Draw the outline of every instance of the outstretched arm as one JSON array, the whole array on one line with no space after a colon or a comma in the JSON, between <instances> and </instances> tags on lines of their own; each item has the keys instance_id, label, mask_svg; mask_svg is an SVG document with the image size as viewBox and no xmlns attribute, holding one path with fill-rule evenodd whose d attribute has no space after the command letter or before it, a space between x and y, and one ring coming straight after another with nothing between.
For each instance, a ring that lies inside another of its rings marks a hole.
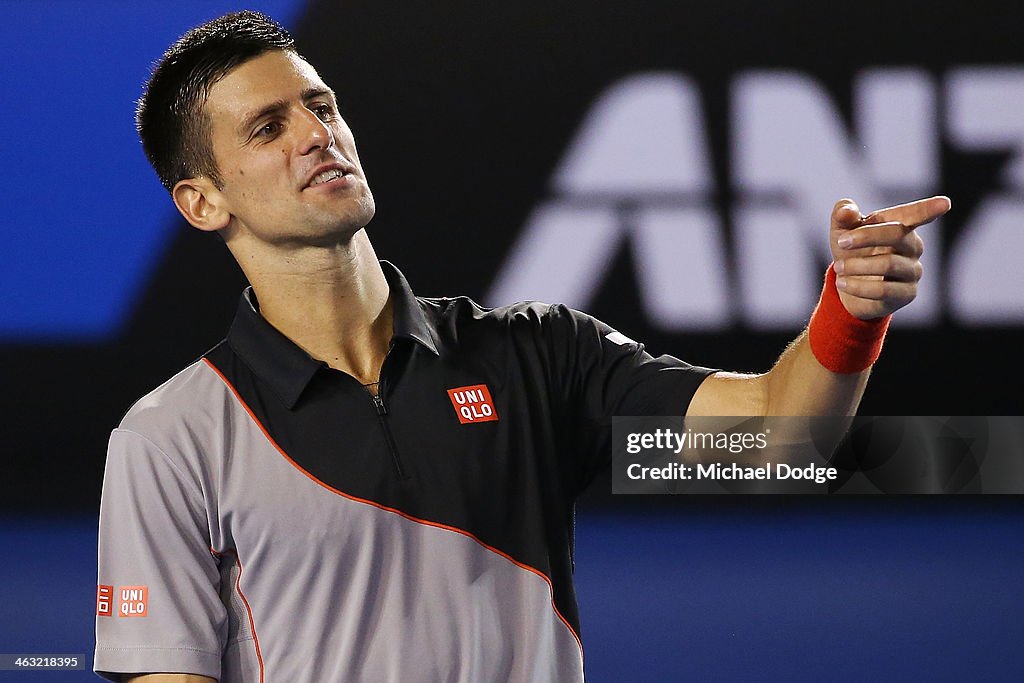
<instances>
[{"instance_id":1,"label":"outstretched arm","mask_svg":"<svg viewBox=\"0 0 1024 683\"><path fill-rule=\"evenodd\" d=\"M718 373L705 380L690 403L687 416L826 415L854 415L861 398L871 369L857 367L857 354L871 353L864 340L879 331L883 334L888 315L910 303L916 296L922 269L920 261L924 243L915 230L949 211L951 201L943 195L884 209L863 217L853 199L839 200L831 215L830 242L833 262L821 303L809 327L793 341L769 372L757 375Z\"/></svg>"}]
</instances>

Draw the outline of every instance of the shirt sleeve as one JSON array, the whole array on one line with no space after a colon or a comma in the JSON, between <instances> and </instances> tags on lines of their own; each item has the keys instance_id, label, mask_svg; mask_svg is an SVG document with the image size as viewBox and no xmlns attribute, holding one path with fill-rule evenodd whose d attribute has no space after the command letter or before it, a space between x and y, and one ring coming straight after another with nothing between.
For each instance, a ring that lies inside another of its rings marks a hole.
<instances>
[{"instance_id":1,"label":"shirt sleeve","mask_svg":"<svg viewBox=\"0 0 1024 683\"><path fill-rule=\"evenodd\" d=\"M561 375L559 388L573 418L577 490L582 491L611 460L611 431L613 416L683 416L692 398L703 380L716 370L689 364L671 355L651 356L642 345L595 318L562 305L552 305L548 311L547 320L553 353Z\"/></svg>"},{"instance_id":2,"label":"shirt sleeve","mask_svg":"<svg viewBox=\"0 0 1024 683\"><path fill-rule=\"evenodd\" d=\"M100 507L95 672L112 680L120 680L120 674L148 672L190 673L219 678L227 624L226 609L219 598L220 571L211 550L209 528L200 488L186 471L148 439L132 431L118 429L111 433Z\"/></svg>"}]
</instances>

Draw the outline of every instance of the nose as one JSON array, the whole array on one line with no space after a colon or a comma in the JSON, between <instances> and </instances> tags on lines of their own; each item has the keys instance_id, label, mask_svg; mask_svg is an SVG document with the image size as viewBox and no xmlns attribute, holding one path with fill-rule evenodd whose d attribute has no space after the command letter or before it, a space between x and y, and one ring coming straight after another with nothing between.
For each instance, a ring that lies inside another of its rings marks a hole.
<instances>
[{"instance_id":1,"label":"nose","mask_svg":"<svg viewBox=\"0 0 1024 683\"><path fill-rule=\"evenodd\" d=\"M301 107L299 115L301 136L301 154L308 154L318 149L328 149L333 146L335 142L333 132L330 126L319 118L316 114L305 107Z\"/></svg>"}]
</instances>

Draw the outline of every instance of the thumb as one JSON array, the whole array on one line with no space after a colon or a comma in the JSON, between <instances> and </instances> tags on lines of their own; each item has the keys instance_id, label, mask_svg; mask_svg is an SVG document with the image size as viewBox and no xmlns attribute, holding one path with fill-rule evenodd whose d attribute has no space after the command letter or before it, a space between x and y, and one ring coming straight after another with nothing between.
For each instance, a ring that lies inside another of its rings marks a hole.
<instances>
[{"instance_id":1,"label":"thumb","mask_svg":"<svg viewBox=\"0 0 1024 683\"><path fill-rule=\"evenodd\" d=\"M859 226L863 218L858 206L854 200L845 198L838 201L834 206L831 217L832 229L834 230L838 229L842 230L851 229Z\"/></svg>"}]
</instances>

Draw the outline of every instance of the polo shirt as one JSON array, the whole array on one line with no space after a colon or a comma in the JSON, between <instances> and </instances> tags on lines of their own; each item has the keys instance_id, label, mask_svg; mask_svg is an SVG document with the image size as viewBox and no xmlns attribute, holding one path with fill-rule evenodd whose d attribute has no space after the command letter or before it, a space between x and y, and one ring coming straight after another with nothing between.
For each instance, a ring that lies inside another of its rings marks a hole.
<instances>
[{"instance_id":1,"label":"polo shirt","mask_svg":"<svg viewBox=\"0 0 1024 683\"><path fill-rule=\"evenodd\" d=\"M571 681L584 679L579 619L572 580L574 501L609 459L612 415L682 415L708 371L670 356L651 357L641 346L598 320L563 306L529 302L487 310L467 298L417 298L397 268L382 261L393 307L393 337L381 373L377 399L353 377L309 356L262 318L251 289L244 293L226 340L134 405L110 437L101 502L95 671L113 680L119 672L189 672L227 681Z\"/></svg>"}]
</instances>

